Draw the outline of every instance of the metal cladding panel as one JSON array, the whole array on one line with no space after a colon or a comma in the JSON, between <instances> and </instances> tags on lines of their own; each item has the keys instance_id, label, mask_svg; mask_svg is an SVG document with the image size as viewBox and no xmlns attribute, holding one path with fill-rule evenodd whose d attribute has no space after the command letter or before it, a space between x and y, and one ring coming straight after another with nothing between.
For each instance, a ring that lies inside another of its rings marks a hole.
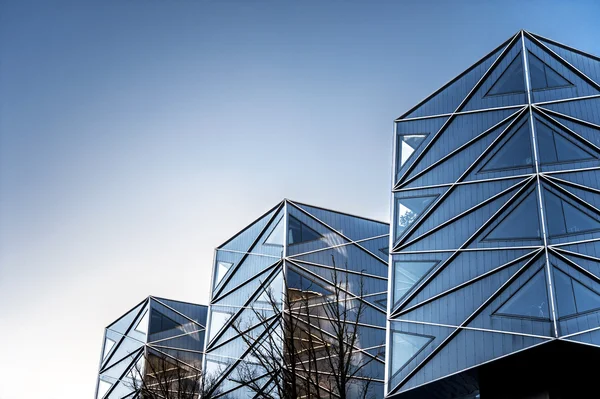
<instances>
[{"instance_id":1,"label":"metal cladding panel","mask_svg":"<svg viewBox=\"0 0 600 399\"><path fill-rule=\"evenodd\" d=\"M456 104L455 96L463 95L462 107L441 119L432 114L416 121L396 119L393 201L391 233L394 240L389 271L390 289L386 394L393 397L413 394L415 388L446 386L439 381L461 381L455 377L484 364L557 338L598 346L600 326L600 90L600 59L522 31L518 33L470 90L453 90L452 85L443 88L447 110ZM437 132L413 131L411 137L403 127L441 125ZM455 392L471 392L473 387L465 387ZM457 397L450 392L444 392L446 398ZM473 384L472 377L464 383Z\"/></svg>"}]
</instances>

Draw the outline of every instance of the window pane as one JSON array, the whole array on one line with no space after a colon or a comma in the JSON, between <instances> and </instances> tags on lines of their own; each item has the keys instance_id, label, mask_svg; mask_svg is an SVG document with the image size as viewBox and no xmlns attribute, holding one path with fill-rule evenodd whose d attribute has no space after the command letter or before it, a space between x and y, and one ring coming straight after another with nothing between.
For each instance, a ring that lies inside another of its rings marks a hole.
<instances>
[{"instance_id":1,"label":"window pane","mask_svg":"<svg viewBox=\"0 0 600 399\"><path fill-rule=\"evenodd\" d=\"M433 201L437 197L431 196L427 197L418 197L397 199L396 204L396 210L397 214L396 219L397 224L395 235L397 240L401 235L418 217Z\"/></svg>"},{"instance_id":2,"label":"window pane","mask_svg":"<svg viewBox=\"0 0 600 399\"><path fill-rule=\"evenodd\" d=\"M571 278L561 271L555 268L554 271L554 286L559 317L565 317L577 313L575 303L575 299L571 282Z\"/></svg>"},{"instance_id":3,"label":"window pane","mask_svg":"<svg viewBox=\"0 0 600 399\"><path fill-rule=\"evenodd\" d=\"M437 262L433 261L416 262L406 261L398 261L394 263L393 299L392 297L394 305L405 296L408 291L424 276L428 273Z\"/></svg>"},{"instance_id":4,"label":"window pane","mask_svg":"<svg viewBox=\"0 0 600 399\"><path fill-rule=\"evenodd\" d=\"M103 353L103 359L104 361L114 346L115 345L115 341L109 338L106 338L105 341Z\"/></svg>"},{"instance_id":5,"label":"window pane","mask_svg":"<svg viewBox=\"0 0 600 399\"><path fill-rule=\"evenodd\" d=\"M578 313L581 313L600 308L600 295L578 282L573 279L573 288L575 296L575 300L577 305L577 309Z\"/></svg>"},{"instance_id":6,"label":"window pane","mask_svg":"<svg viewBox=\"0 0 600 399\"><path fill-rule=\"evenodd\" d=\"M546 222L549 236L556 236L563 235L567 233L561 200L557 196L544 189L544 202L546 218Z\"/></svg>"},{"instance_id":7,"label":"window pane","mask_svg":"<svg viewBox=\"0 0 600 399\"><path fill-rule=\"evenodd\" d=\"M507 169L532 165L532 154L529 123L524 123L519 129L487 163L482 169L483 171Z\"/></svg>"},{"instance_id":8,"label":"window pane","mask_svg":"<svg viewBox=\"0 0 600 399\"><path fill-rule=\"evenodd\" d=\"M421 336L397 332L392 331L392 336L391 370L392 375L401 369L423 348L433 339L431 337Z\"/></svg>"},{"instance_id":9,"label":"window pane","mask_svg":"<svg viewBox=\"0 0 600 399\"><path fill-rule=\"evenodd\" d=\"M135 330L144 334L147 334L148 330L148 321L149 317L148 312L147 310L144 315L139 322L135 328Z\"/></svg>"},{"instance_id":10,"label":"window pane","mask_svg":"<svg viewBox=\"0 0 600 399\"><path fill-rule=\"evenodd\" d=\"M594 157L590 154L570 141L566 139L559 134L554 132L554 137L556 145L557 157L559 162L579 161L580 160L593 159Z\"/></svg>"},{"instance_id":11,"label":"window pane","mask_svg":"<svg viewBox=\"0 0 600 399\"><path fill-rule=\"evenodd\" d=\"M309 227L292 216L290 216L288 220L288 244L291 245L314 240L320 239L321 235L314 230Z\"/></svg>"},{"instance_id":12,"label":"window pane","mask_svg":"<svg viewBox=\"0 0 600 399\"><path fill-rule=\"evenodd\" d=\"M547 86L543 62L538 58L530 52L528 53L529 69L531 82L531 86L532 90L545 89Z\"/></svg>"},{"instance_id":13,"label":"window pane","mask_svg":"<svg viewBox=\"0 0 600 399\"><path fill-rule=\"evenodd\" d=\"M227 273L229 269L233 264L228 262L218 261L215 270L215 279L214 286L216 287Z\"/></svg>"},{"instance_id":14,"label":"window pane","mask_svg":"<svg viewBox=\"0 0 600 399\"><path fill-rule=\"evenodd\" d=\"M504 240L527 239L536 239L540 238L539 220L537 198L534 191L514 209L486 236L485 240Z\"/></svg>"},{"instance_id":15,"label":"window pane","mask_svg":"<svg viewBox=\"0 0 600 399\"><path fill-rule=\"evenodd\" d=\"M521 93L525 92L524 77L522 59L520 52L506 70L493 85L486 95L496 95L516 93Z\"/></svg>"},{"instance_id":16,"label":"window pane","mask_svg":"<svg viewBox=\"0 0 600 399\"><path fill-rule=\"evenodd\" d=\"M545 70L546 74L547 86L549 88L558 87L571 86L572 84L563 77L553 70L548 66L546 66Z\"/></svg>"},{"instance_id":17,"label":"window pane","mask_svg":"<svg viewBox=\"0 0 600 399\"><path fill-rule=\"evenodd\" d=\"M264 243L268 245L272 245L283 246L284 244L284 227L283 218L282 218L265 241Z\"/></svg>"},{"instance_id":18,"label":"window pane","mask_svg":"<svg viewBox=\"0 0 600 399\"><path fill-rule=\"evenodd\" d=\"M581 233L600 229L600 222L592 218L580 210L576 208L567 202L563 200L563 208L565 217L567 232L569 234Z\"/></svg>"},{"instance_id":19,"label":"window pane","mask_svg":"<svg viewBox=\"0 0 600 399\"><path fill-rule=\"evenodd\" d=\"M180 324L168 317L162 313L152 308L151 314L150 329L150 334L154 334L159 332L166 331L172 329L179 328Z\"/></svg>"},{"instance_id":20,"label":"window pane","mask_svg":"<svg viewBox=\"0 0 600 399\"><path fill-rule=\"evenodd\" d=\"M97 399L100 399L104 397L108 391L112 386L110 383L102 380L100 380L99 383L98 388L98 392Z\"/></svg>"},{"instance_id":21,"label":"window pane","mask_svg":"<svg viewBox=\"0 0 600 399\"><path fill-rule=\"evenodd\" d=\"M219 311L213 310L211 314L211 321L210 328L209 341L211 341L229 320L232 316L234 314L229 312Z\"/></svg>"},{"instance_id":22,"label":"window pane","mask_svg":"<svg viewBox=\"0 0 600 399\"><path fill-rule=\"evenodd\" d=\"M558 157L556 151L556 146L554 140L554 134L552 130L545 124L538 121L536 124L535 130L537 139L539 157L541 164L547 164L554 163L558 162Z\"/></svg>"},{"instance_id":23,"label":"window pane","mask_svg":"<svg viewBox=\"0 0 600 399\"><path fill-rule=\"evenodd\" d=\"M547 295L545 273L541 270L523 286L506 302L495 312L499 314L546 319L549 318L548 296Z\"/></svg>"},{"instance_id":24,"label":"window pane","mask_svg":"<svg viewBox=\"0 0 600 399\"><path fill-rule=\"evenodd\" d=\"M419 146L423 142L427 135L423 134L412 134L410 135L399 135L397 143L397 169L400 169L407 161L414 152Z\"/></svg>"}]
</instances>

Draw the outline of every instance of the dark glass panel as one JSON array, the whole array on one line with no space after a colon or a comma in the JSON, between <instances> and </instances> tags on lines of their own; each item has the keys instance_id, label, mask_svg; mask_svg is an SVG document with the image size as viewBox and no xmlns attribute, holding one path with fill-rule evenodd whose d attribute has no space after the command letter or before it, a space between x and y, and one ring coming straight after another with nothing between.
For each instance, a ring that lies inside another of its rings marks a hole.
<instances>
[{"instance_id":1,"label":"dark glass panel","mask_svg":"<svg viewBox=\"0 0 600 399\"><path fill-rule=\"evenodd\" d=\"M391 365L391 374L394 374L400 370L421 350L432 340L432 337L409 334L392 331Z\"/></svg>"},{"instance_id":2,"label":"dark glass panel","mask_svg":"<svg viewBox=\"0 0 600 399\"><path fill-rule=\"evenodd\" d=\"M295 293L300 298L300 293L309 293L314 294L320 296L328 296L333 294L330 291L326 289L312 280L288 268L286 276L286 281L288 288L288 292L292 301L296 299Z\"/></svg>"},{"instance_id":3,"label":"dark glass panel","mask_svg":"<svg viewBox=\"0 0 600 399\"><path fill-rule=\"evenodd\" d=\"M549 67L547 65L545 70L546 74L547 86L548 88L559 87L570 86L571 84L570 82Z\"/></svg>"},{"instance_id":4,"label":"dark glass panel","mask_svg":"<svg viewBox=\"0 0 600 399\"><path fill-rule=\"evenodd\" d=\"M554 289L555 291L559 317L565 317L577 313L574 294L571 282L571 278L561 271L555 268L554 271Z\"/></svg>"},{"instance_id":5,"label":"dark glass panel","mask_svg":"<svg viewBox=\"0 0 600 399\"><path fill-rule=\"evenodd\" d=\"M150 330L150 334L154 334L160 332L176 328L180 326L180 324L168 317L162 313L154 309L151 310Z\"/></svg>"},{"instance_id":6,"label":"dark glass panel","mask_svg":"<svg viewBox=\"0 0 600 399\"><path fill-rule=\"evenodd\" d=\"M394 304L404 297L409 290L438 263L434 261L396 261L394 264L393 298L392 299Z\"/></svg>"},{"instance_id":7,"label":"dark glass panel","mask_svg":"<svg viewBox=\"0 0 600 399\"><path fill-rule=\"evenodd\" d=\"M586 232L600 229L600 223L572 205L565 201L563 201L563 208L565 217L567 232L569 234L573 234Z\"/></svg>"},{"instance_id":8,"label":"dark glass panel","mask_svg":"<svg viewBox=\"0 0 600 399\"><path fill-rule=\"evenodd\" d=\"M495 153L482 169L484 171L508 169L529 166L533 164L529 124L525 122L514 135L504 144L500 150Z\"/></svg>"},{"instance_id":9,"label":"dark glass panel","mask_svg":"<svg viewBox=\"0 0 600 399\"><path fill-rule=\"evenodd\" d=\"M593 156L587 152L570 141L566 139L559 134L554 131L554 138L556 147L557 157L559 162L564 162L584 160L593 158Z\"/></svg>"},{"instance_id":10,"label":"dark glass panel","mask_svg":"<svg viewBox=\"0 0 600 399\"><path fill-rule=\"evenodd\" d=\"M521 54L519 53L506 70L493 85L486 95L488 96L493 95L500 95L514 93L520 93L525 92L525 89L523 67Z\"/></svg>"},{"instance_id":11,"label":"dark glass panel","mask_svg":"<svg viewBox=\"0 0 600 399\"><path fill-rule=\"evenodd\" d=\"M573 289L578 313L581 313L596 309L600 309L600 295L578 282L573 279Z\"/></svg>"},{"instance_id":12,"label":"dark glass panel","mask_svg":"<svg viewBox=\"0 0 600 399\"><path fill-rule=\"evenodd\" d=\"M538 121L535 128L537 137L538 149L539 157L541 164L547 164L554 163L558 162L558 158L556 150L556 145L554 139L554 134L552 130L545 124Z\"/></svg>"},{"instance_id":13,"label":"dark glass panel","mask_svg":"<svg viewBox=\"0 0 600 399\"><path fill-rule=\"evenodd\" d=\"M531 83L531 88L534 90L543 89L547 87L547 85L543 62L536 57L529 53L529 68Z\"/></svg>"},{"instance_id":14,"label":"dark glass panel","mask_svg":"<svg viewBox=\"0 0 600 399\"><path fill-rule=\"evenodd\" d=\"M497 314L546 319L549 317L548 297L546 287L545 273L541 269L537 274L515 292L496 312Z\"/></svg>"},{"instance_id":15,"label":"dark glass panel","mask_svg":"<svg viewBox=\"0 0 600 399\"><path fill-rule=\"evenodd\" d=\"M562 205L562 201L556 196L552 194L548 191L544 189L544 202L545 206L546 222L549 236L556 236L563 235L567 233Z\"/></svg>"},{"instance_id":16,"label":"dark glass panel","mask_svg":"<svg viewBox=\"0 0 600 399\"><path fill-rule=\"evenodd\" d=\"M288 223L288 244L291 245L314 240L320 239L321 235L297 219L292 216L289 216Z\"/></svg>"},{"instance_id":17,"label":"dark glass panel","mask_svg":"<svg viewBox=\"0 0 600 399\"><path fill-rule=\"evenodd\" d=\"M539 216L537 200L535 193L531 193L514 209L486 236L485 240L503 240L526 239L536 239L540 237L539 222Z\"/></svg>"},{"instance_id":18,"label":"dark glass panel","mask_svg":"<svg viewBox=\"0 0 600 399\"><path fill-rule=\"evenodd\" d=\"M380 248L379 251L385 255L388 256L389 254L389 248L387 245L386 247Z\"/></svg>"},{"instance_id":19,"label":"dark glass panel","mask_svg":"<svg viewBox=\"0 0 600 399\"><path fill-rule=\"evenodd\" d=\"M396 230L395 234L396 238L400 237L403 232L410 226L433 201L437 197L433 196L429 196L425 197L398 198L396 202Z\"/></svg>"},{"instance_id":20,"label":"dark glass panel","mask_svg":"<svg viewBox=\"0 0 600 399\"><path fill-rule=\"evenodd\" d=\"M408 160L415 151L425 139L428 136L425 134L412 134L408 135L399 135L397 142L397 170L399 170Z\"/></svg>"}]
</instances>

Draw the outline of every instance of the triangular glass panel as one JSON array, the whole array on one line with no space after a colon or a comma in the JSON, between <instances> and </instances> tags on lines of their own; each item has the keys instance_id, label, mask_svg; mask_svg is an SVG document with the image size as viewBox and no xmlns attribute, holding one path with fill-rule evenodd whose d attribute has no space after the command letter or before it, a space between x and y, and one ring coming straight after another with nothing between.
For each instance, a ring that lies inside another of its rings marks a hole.
<instances>
[{"instance_id":1,"label":"triangular glass panel","mask_svg":"<svg viewBox=\"0 0 600 399\"><path fill-rule=\"evenodd\" d=\"M298 220L298 219L292 216L289 216L288 221L288 245L292 245L301 243L320 239L322 236L314 230Z\"/></svg>"},{"instance_id":2,"label":"triangular glass panel","mask_svg":"<svg viewBox=\"0 0 600 399\"><path fill-rule=\"evenodd\" d=\"M500 95L517 93L521 93L525 92L525 87L523 67L521 52L519 53L486 94L486 96Z\"/></svg>"},{"instance_id":3,"label":"triangular glass panel","mask_svg":"<svg viewBox=\"0 0 600 399\"><path fill-rule=\"evenodd\" d=\"M141 333L146 334L147 334L148 330L148 326L149 314L147 310L140 320L135 328L135 330Z\"/></svg>"},{"instance_id":4,"label":"triangular glass panel","mask_svg":"<svg viewBox=\"0 0 600 399\"><path fill-rule=\"evenodd\" d=\"M227 323L233 315L233 310L229 312L223 312L213 309L211 313L211 321L209 337L209 341L212 341L215 337Z\"/></svg>"},{"instance_id":5,"label":"triangular glass panel","mask_svg":"<svg viewBox=\"0 0 600 399\"><path fill-rule=\"evenodd\" d=\"M418 197L400 198L396 199L396 225L395 238L398 239L404 232L425 210L434 200L438 196L427 196L425 197Z\"/></svg>"},{"instance_id":6,"label":"triangular glass panel","mask_svg":"<svg viewBox=\"0 0 600 399\"><path fill-rule=\"evenodd\" d=\"M260 303L269 307L276 306L281 303L282 299L283 281L283 273L279 272L271 281L269 285L262 290L262 292L256 302Z\"/></svg>"},{"instance_id":7,"label":"triangular glass panel","mask_svg":"<svg viewBox=\"0 0 600 399\"><path fill-rule=\"evenodd\" d=\"M564 162L580 161L594 159L594 156L569 140L564 137L549 126L542 122L536 120L536 133L538 145L540 161L542 165Z\"/></svg>"},{"instance_id":8,"label":"triangular glass panel","mask_svg":"<svg viewBox=\"0 0 600 399\"><path fill-rule=\"evenodd\" d=\"M540 59L528 51L528 56L530 71L531 86L532 90L539 90L570 86L573 84L570 82L555 71Z\"/></svg>"},{"instance_id":9,"label":"triangular glass panel","mask_svg":"<svg viewBox=\"0 0 600 399\"><path fill-rule=\"evenodd\" d=\"M391 370L398 372L426 346L433 340L433 337L397 332L392 330L391 366Z\"/></svg>"},{"instance_id":10,"label":"triangular glass panel","mask_svg":"<svg viewBox=\"0 0 600 399\"><path fill-rule=\"evenodd\" d=\"M116 342L113 340L109 338L105 338L105 343L103 351L103 360L105 360L109 353L110 353Z\"/></svg>"},{"instance_id":11,"label":"triangular glass panel","mask_svg":"<svg viewBox=\"0 0 600 399\"><path fill-rule=\"evenodd\" d=\"M396 152L397 150L396 159L397 165L396 169L401 168L408 160L425 139L427 136L427 134L403 134L397 136L397 145Z\"/></svg>"},{"instance_id":12,"label":"triangular glass panel","mask_svg":"<svg viewBox=\"0 0 600 399\"><path fill-rule=\"evenodd\" d=\"M220 261L219 260L216 264L215 268L214 287L217 287L218 285L226 274L233 264L228 262Z\"/></svg>"},{"instance_id":13,"label":"triangular glass panel","mask_svg":"<svg viewBox=\"0 0 600 399\"><path fill-rule=\"evenodd\" d=\"M490 171L510 169L529 166L533 165L533 158L532 154L529 123L523 123L522 125L491 158L482 168L481 171Z\"/></svg>"},{"instance_id":14,"label":"triangular glass panel","mask_svg":"<svg viewBox=\"0 0 600 399\"><path fill-rule=\"evenodd\" d=\"M266 245L284 246L284 239L285 235L284 228L283 218L281 218L271 233L264 242L265 246Z\"/></svg>"},{"instance_id":15,"label":"triangular glass panel","mask_svg":"<svg viewBox=\"0 0 600 399\"><path fill-rule=\"evenodd\" d=\"M110 389L112 386L112 384L106 381L100 380L99 381L97 395L97 399L102 399Z\"/></svg>"},{"instance_id":16,"label":"triangular glass panel","mask_svg":"<svg viewBox=\"0 0 600 399\"><path fill-rule=\"evenodd\" d=\"M544 270L540 269L536 274L513 294L500 308L496 310L495 314L499 315L531 318L538 319L549 319L549 311L546 278Z\"/></svg>"},{"instance_id":17,"label":"triangular glass panel","mask_svg":"<svg viewBox=\"0 0 600 399\"><path fill-rule=\"evenodd\" d=\"M175 321L164 314L152 308L150 318L151 318L150 322L149 331L151 335L164 331L174 329L180 327L180 323Z\"/></svg>"},{"instance_id":18,"label":"triangular glass panel","mask_svg":"<svg viewBox=\"0 0 600 399\"><path fill-rule=\"evenodd\" d=\"M385 246L387 247L380 248L379 251L387 257L389 254L389 246Z\"/></svg>"},{"instance_id":19,"label":"triangular glass panel","mask_svg":"<svg viewBox=\"0 0 600 399\"><path fill-rule=\"evenodd\" d=\"M578 234L599 230L600 228L600 222L577 208L567 201L552 193L548 190L544 190L544 201L546 210L546 214L548 233L549 237L553 237L565 235Z\"/></svg>"},{"instance_id":20,"label":"triangular glass panel","mask_svg":"<svg viewBox=\"0 0 600 399\"><path fill-rule=\"evenodd\" d=\"M484 240L515 240L536 239L540 238L540 228L538 206L537 199L533 191L528 196L517 205L508 215L504 217L496 227L486 236Z\"/></svg>"},{"instance_id":21,"label":"triangular glass panel","mask_svg":"<svg viewBox=\"0 0 600 399\"><path fill-rule=\"evenodd\" d=\"M437 261L395 261L393 271L394 275L392 299L394 306L407 294L409 290L423 278L437 263Z\"/></svg>"},{"instance_id":22,"label":"triangular glass panel","mask_svg":"<svg viewBox=\"0 0 600 399\"><path fill-rule=\"evenodd\" d=\"M582 313L587 312L593 310L600 309L600 295L577 281L573 279L573 289L575 296L575 300L577 308L578 313Z\"/></svg>"},{"instance_id":23,"label":"triangular glass panel","mask_svg":"<svg viewBox=\"0 0 600 399\"><path fill-rule=\"evenodd\" d=\"M559 317L566 317L577 313L574 294L571 279L569 276L556 268L554 268L554 289Z\"/></svg>"}]
</instances>

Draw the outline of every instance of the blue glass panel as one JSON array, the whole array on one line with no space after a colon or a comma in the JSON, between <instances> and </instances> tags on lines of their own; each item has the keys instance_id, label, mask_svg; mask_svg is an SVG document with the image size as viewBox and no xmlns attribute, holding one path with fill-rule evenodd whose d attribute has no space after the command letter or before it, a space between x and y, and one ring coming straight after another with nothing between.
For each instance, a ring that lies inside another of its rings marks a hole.
<instances>
[{"instance_id":1,"label":"blue glass panel","mask_svg":"<svg viewBox=\"0 0 600 399\"><path fill-rule=\"evenodd\" d=\"M286 276L286 280L287 286L289 290L304 292L311 292L323 296L328 296L332 295L332 292L325 288L320 284L317 283L314 278L310 278L304 275L297 272L290 267L288 268Z\"/></svg>"},{"instance_id":2,"label":"blue glass panel","mask_svg":"<svg viewBox=\"0 0 600 399\"><path fill-rule=\"evenodd\" d=\"M584 232L592 231L600 229L600 222L592 218L576 208L572 205L564 201L563 202L563 208L565 217L567 232L569 234L580 234Z\"/></svg>"},{"instance_id":3,"label":"blue glass panel","mask_svg":"<svg viewBox=\"0 0 600 399\"><path fill-rule=\"evenodd\" d=\"M283 246L284 244L285 233L284 228L283 217L277 224L270 234L264 242L264 244L270 245Z\"/></svg>"},{"instance_id":4,"label":"blue glass panel","mask_svg":"<svg viewBox=\"0 0 600 399\"><path fill-rule=\"evenodd\" d=\"M496 311L496 314L533 318L548 319L550 315L549 311L547 289L545 273L541 270L523 286Z\"/></svg>"},{"instance_id":5,"label":"blue glass panel","mask_svg":"<svg viewBox=\"0 0 600 399\"><path fill-rule=\"evenodd\" d=\"M554 288L559 317L564 317L572 315L577 312L571 278L561 271L555 268L554 269Z\"/></svg>"},{"instance_id":6,"label":"blue glass panel","mask_svg":"<svg viewBox=\"0 0 600 399\"><path fill-rule=\"evenodd\" d=\"M531 86L533 90L538 90L554 88L573 85L570 82L555 71L545 63L529 51L528 58L530 68Z\"/></svg>"},{"instance_id":7,"label":"blue glass panel","mask_svg":"<svg viewBox=\"0 0 600 399\"><path fill-rule=\"evenodd\" d=\"M546 211L548 222L548 231L549 237L553 237L568 234L581 234L586 232L595 231L600 229L600 222L578 209L573 205L547 190L544 190L544 197L547 209Z\"/></svg>"},{"instance_id":8,"label":"blue glass panel","mask_svg":"<svg viewBox=\"0 0 600 399\"><path fill-rule=\"evenodd\" d=\"M536 196L533 191L495 227L485 238L485 240L504 240L527 239L535 239L540 237L539 218L538 205Z\"/></svg>"},{"instance_id":9,"label":"blue glass panel","mask_svg":"<svg viewBox=\"0 0 600 399\"><path fill-rule=\"evenodd\" d=\"M482 171L498 170L529 166L533 164L533 158L532 154L529 123L524 123L514 134L492 157L483 167Z\"/></svg>"},{"instance_id":10,"label":"blue glass panel","mask_svg":"<svg viewBox=\"0 0 600 399\"><path fill-rule=\"evenodd\" d=\"M489 96L496 95L500 95L525 92L525 87L522 57L520 52L513 60L506 70L498 79L491 88L486 95Z\"/></svg>"},{"instance_id":11,"label":"blue glass panel","mask_svg":"<svg viewBox=\"0 0 600 399\"><path fill-rule=\"evenodd\" d=\"M276 212L277 208L275 208L247 227L220 247L218 249L226 249L240 251L244 252L248 251L252 244L259 236L262 231L267 225Z\"/></svg>"},{"instance_id":12,"label":"blue glass panel","mask_svg":"<svg viewBox=\"0 0 600 399\"><path fill-rule=\"evenodd\" d=\"M399 198L396 201L396 207L395 211L396 215L395 238L398 239L404 232L425 210L433 202L436 197L434 196L430 196L426 197L421 197Z\"/></svg>"},{"instance_id":13,"label":"blue glass panel","mask_svg":"<svg viewBox=\"0 0 600 399\"><path fill-rule=\"evenodd\" d=\"M597 309L600 309L600 295L578 282L573 279L573 290L575 295L575 299L578 313L581 313Z\"/></svg>"},{"instance_id":14,"label":"blue glass panel","mask_svg":"<svg viewBox=\"0 0 600 399\"><path fill-rule=\"evenodd\" d=\"M426 134L399 134L396 141L397 142L396 153L396 169L398 174L400 170L414 153L417 149L424 141L427 136Z\"/></svg>"},{"instance_id":15,"label":"blue glass panel","mask_svg":"<svg viewBox=\"0 0 600 399\"><path fill-rule=\"evenodd\" d=\"M544 40L539 38L543 43L560 56L591 79L600 84L600 60L592 55L586 54L574 49L570 49L564 46Z\"/></svg>"},{"instance_id":16,"label":"blue glass panel","mask_svg":"<svg viewBox=\"0 0 600 399\"><path fill-rule=\"evenodd\" d=\"M568 162L588 160L594 158L594 156L564 137L555 130L551 128L543 122L536 121L536 133L539 145L539 155L541 164L549 164L559 162Z\"/></svg>"},{"instance_id":17,"label":"blue glass panel","mask_svg":"<svg viewBox=\"0 0 600 399\"><path fill-rule=\"evenodd\" d=\"M544 200L546 219L546 221L549 237L563 235L567 233L562 205L562 201L556 196L552 194L548 191L544 189Z\"/></svg>"},{"instance_id":18,"label":"blue glass panel","mask_svg":"<svg viewBox=\"0 0 600 399\"><path fill-rule=\"evenodd\" d=\"M433 340L433 337L410 334L392 331L391 368L392 373L395 373L402 369L414 356Z\"/></svg>"},{"instance_id":19,"label":"blue glass panel","mask_svg":"<svg viewBox=\"0 0 600 399\"><path fill-rule=\"evenodd\" d=\"M394 306L405 296L407 292L427 274L437 263L437 261L396 261L394 264L394 268L393 295L392 299Z\"/></svg>"},{"instance_id":20,"label":"blue glass panel","mask_svg":"<svg viewBox=\"0 0 600 399\"><path fill-rule=\"evenodd\" d=\"M542 106L544 108L585 121L598 125L600 125L600 98L596 97L596 98L568 101L551 104L546 104ZM577 129L573 129L574 131L578 131ZM591 140L589 140L595 142L597 141Z\"/></svg>"},{"instance_id":21,"label":"blue glass panel","mask_svg":"<svg viewBox=\"0 0 600 399\"><path fill-rule=\"evenodd\" d=\"M314 230L309 227L294 217L289 215L288 222L288 245L292 245L301 243L320 239L322 236Z\"/></svg>"}]
</instances>

